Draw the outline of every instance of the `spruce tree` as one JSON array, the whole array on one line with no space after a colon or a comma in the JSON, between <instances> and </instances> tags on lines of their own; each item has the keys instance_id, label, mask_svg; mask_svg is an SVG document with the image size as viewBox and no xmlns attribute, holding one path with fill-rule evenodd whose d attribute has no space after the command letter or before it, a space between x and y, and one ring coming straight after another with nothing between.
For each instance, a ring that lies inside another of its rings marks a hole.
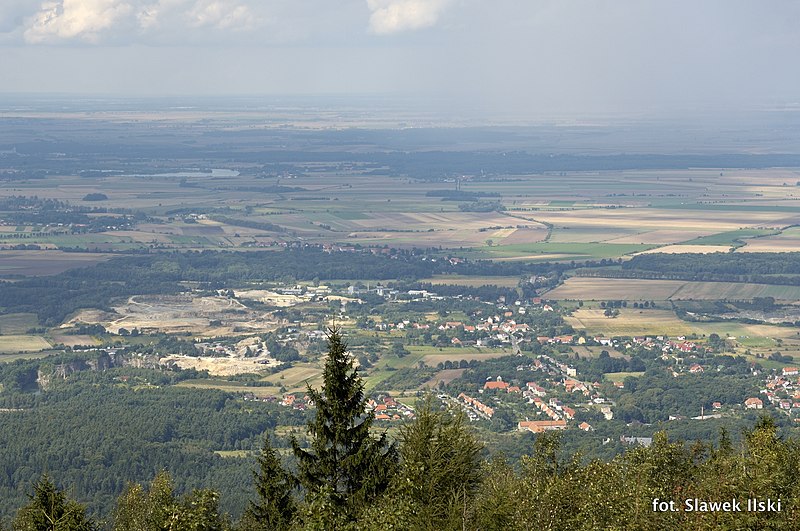
<instances>
[{"instance_id":1,"label":"spruce tree","mask_svg":"<svg viewBox=\"0 0 800 531\"><path fill-rule=\"evenodd\" d=\"M58 489L48 475L44 474L34 486L34 492L30 499L30 503L19 510L12 524L12 530L17 531L92 531L96 529L96 525L86 516L84 507L66 496L62 491Z\"/></svg>"},{"instance_id":2,"label":"spruce tree","mask_svg":"<svg viewBox=\"0 0 800 531\"><path fill-rule=\"evenodd\" d=\"M397 454L393 444L389 444L385 433L375 438L370 432L375 413L366 411L367 400L364 393L364 384L347 352L347 347L337 326L328 330L328 353L323 374L323 386L320 392L308 386L308 394L316 408L316 416L308 425L310 448L303 449L293 436L292 441L293 452L297 459L300 484L306 489L309 499L316 501L317 506L333 513L337 519L354 519L359 509L385 491L396 468Z\"/></svg>"},{"instance_id":3,"label":"spruce tree","mask_svg":"<svg viewBox=\"0 0 800 531\"><path fill-rule=\"evenodd\" d=\"M250 501L242 523L242 528L257 530L282 530L288 528L295 511L295 502L292 496L292 492L297 484L296 479L282 468L279 457L266 436L258 461L259 469L253 473L257 495L257 501Z\"/></svg>"}]
</instances>

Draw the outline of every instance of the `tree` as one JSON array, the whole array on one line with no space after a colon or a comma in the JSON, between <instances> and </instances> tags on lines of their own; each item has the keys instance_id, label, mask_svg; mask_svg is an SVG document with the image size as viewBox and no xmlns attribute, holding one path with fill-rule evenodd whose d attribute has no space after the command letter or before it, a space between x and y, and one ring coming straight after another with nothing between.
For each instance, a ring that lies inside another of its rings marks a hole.
<instances>
[{"instance_id":1,"label":"tree","mask_svg":"<svg viewBox=\"0 0 800 531\"><path fill-rule=\"evenodd\" d=\"M298 477L300 485L307 491L307 498L327 516L338 519L354 520L359 509L386 490L396 466L397 457L394 445L388 443L385 432L376 438L369 433L375 413L366 411L366 401L363 382L347 352L347 347L338 328L334 327L328 331L328 354L323 373L323 388L319 391L308 386L308 395L317 408L315 418L307 424L311 447L306 451L293 436L291 441L293 452L298 461Z\"/></svg>"},{"instance_id":2,"label":"tree","mask_svg":"<svg viewBox=\"0 0 800 531\"><path fill-rule=\"evenodd\" d=\"M257 495L257 501L250 501L244 517L245 527L249 529L268 530L280 530L288 528L296 509L292 493L297 483L296 479L282 468L279 457L266 436L258 461L259 469L253 473Z\"/></svg>"},{"instance_id":3,"label":"tree","mask_svg":"<svg viewBox=\"0 0 800 531\"><path fill-rule=\"evenodd\" d=\"M162 471L154 478L148 490L138 484L130 484L119 498L114 514L114 529L120 531L149 531L154 530L177 531L224 531L229 529L228 521L219 514L218 501L219 497L217 493L206 489L195 490L180 500L173 494L173 483L168 473Z\"/></svg>"},{"instance_id":4,"label":"tree","mask_svg":"<svg viewBox=\"0 0 800 531\"><path fill-rule=\"evenodd\" d=\"M19 510L12 524L12 530L19 531L92 531L97 528L92 520L86 517L84 507L75 501L68 499L66 495L56 487L48 475L44 474L34 486L34 493L30 497L30 503Z\"/></svg>"},{"instance_id":5,"label":"tree","mask_svg":"<svg viewBox=\"0 0 800 531\"><path fill-rule=\"evenodd\" d=\"M155 476L148 489L137 483L130 483L118 500L114 513L114 529L121 531L146 531L152 529L160 529L165 525L175 503L172 481L168 473L162 471Z\"/></svg>"},{"instance_id":6,"label":"tree","mask_svg":"<svg viewBox=\"0 0 800 531\"><path fill-rule=\"evenodd\" d=\"M462 413L455 414L434 411L430 395L418 410L417 420L402 427L400 432L402 465L399 490L403 490L415 508L415 529L438 529L461 528L464 523L464 509L471 501L481 481L480 454L482 447L468 427Z\"/></svg>"}]
</instances>

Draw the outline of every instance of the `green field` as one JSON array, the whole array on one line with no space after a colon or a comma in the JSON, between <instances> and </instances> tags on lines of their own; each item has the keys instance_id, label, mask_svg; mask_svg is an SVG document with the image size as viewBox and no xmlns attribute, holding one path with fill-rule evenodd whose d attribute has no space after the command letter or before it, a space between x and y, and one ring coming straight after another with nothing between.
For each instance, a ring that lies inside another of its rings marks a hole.
<instances>
[{"instance_id":1,"label":"green field","mask_svg":"<svg viewBox=\"0 0 800 531\"><path fill-rule=\"evenodd\" d=\"M762 229L739 229L741 230L729 231L707 236L697 238L683 242L681 244L700 245L725 245L732 246L744 243L740 240L751 238L777 234L777 231Z\"/></svg>"},{"instance_id":2,"label":"green field","mask_svg":"<svg viewBox=\"0 0 800 531\"><path fill-rule=\"evenodd\" d=\"M625 378L630 377L638 377L642 376L645 372L618 372L616 373L608 373L604 374L604 378L614 383L623 382Z\"/></svg>"},{"instance_id":3,"label":"green field","mask_svg":"<svg viewBox=\"0 0 800 531\"><path fill-rule=\"evenodd\" d=\"M20 335L24 334L30 329L38 326L38 321L35 314L25 313L20 313L16 314L10 314L0 315L0 334L9 335Z\"/></svg>"},{"instance_id":4,"label":"green field","mask_svg":"<svg viewBox=\"0 0 800 531\"><path fill-rule=\"evenodd\" d=\"M581 260L609 258L616 258L641 252L658 247L654 245L634 244L592 243L552 242L539 242L530 244L518 244L486 246L478 248L473 248L471 252L464 253L469 257L499 260L556 261Z\"/></svg>"},{"instance_id":5,"label":"green field","mask_svg":"<svg viewBox=\"0 0 800 531\"><path fill-rule=\"evenodd\" d=\"M0 353L0 363L10 363L19 360L42 359L57 352L45 350L44 351L23 353L9 354Z\"/></svg>"}]
</instances>

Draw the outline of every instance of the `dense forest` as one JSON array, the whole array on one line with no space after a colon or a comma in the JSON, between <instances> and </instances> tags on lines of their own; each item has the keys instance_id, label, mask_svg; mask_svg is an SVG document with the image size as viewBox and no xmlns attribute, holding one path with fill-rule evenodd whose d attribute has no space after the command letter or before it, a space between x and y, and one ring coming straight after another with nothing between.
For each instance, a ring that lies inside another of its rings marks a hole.
<instances>
[{"instance_id":1,"label":"dense forest","mask_svg":"<svg viewBox=\"0 0 800 531\"><path fill-rule=\"evenodd\" d=\"M182 474L208 473L203 460L165 474L152 465L142 453L127 455L128 467L142 467L149 480L127 484L116 500L107 499L106 517L98 519L70 494L70 486L82 480L80 475L58 479L45 475L29 488L30 496L21 501L11 523L12 529L171 529L240 530L293 529L422 529L437 530L518 528L529 529L799 529L800 445L796 440L779 438L773 419L763 416L736 444L723 429L714 444L673 442L663 433L656 434L650 446L634 447L610 461L584 461L580 455L564 455L557 434L538 434L530 453L516 465L500 457L484 460L482 445L461 415L438 408L430 399L419 404L416 418L401 427L394 441L373 427L374 414L367 410L362 380L346 353L347 346L336 330L330 333L322 388L308 391L317 407L306 427L307 439L265 437L252 476L240 475L228 486L210 481L216 490L175 488ZM174 394L151 415L135 424L149 438L188 441L197 429L219 434L218 444L225 446L233 426L192 418L192 402ZM22 426L4 426L0 433L27 434L4 443L28 448L39 447L51 459L74 460L77 469L104 470L106 452L113 452L98 435L85 434L87 449L97 449L92 457L69 454L55 442L68 431L37 443L31 439L39 427L62 423L46 413L46 403L31 411L37 420L27 432ZM232 519L221 510L221 502L235 490L246 490L250 501L242 517ZM99 414L110 409L104 425L113 426L110 416L126 414L113 408L113 397L98 396L91 410ZM270 428L264 412L250 411L254 432ZM216 401L216 410L232 407L224 393L211 394L202 400ZM292 459L288 464L276 447L288 445ZM147 400L149 389L125 390ZM126 434L118 433L111 441L124 445ZM169 409L186 409L186 415L174 415ZM173 417L174 427L168 428L162 420ZM57 398L68 401L74 398L67 392ZM150 453L161 454L166 449L153 447ZM67 418L63 423L82 429Z\"/></svg>"},{"instance_id":2,"label":"dense forest","mask_svg":"<svg viewBox=\"0 0 800 531\"><path fill-rule=\"evenodd\" d=\"M225 511L237 514L243 511L252 462L246 459L221 457L217 452L259 449L263 434L277 425L301 425L305 416L273 403L243 400L238 396L220 391L183 388L173 385L187 377L197 376L195 371L160 371L127 367L104 370L76 370L65 377L64 367L78 369L85 359L73 355L41 360L21 361L0 366L0 445L3 449L0 465L0 515L7 515L27 499L19 488L44 471L58 473L58 480L80 495L92 514L106 516L128 481L148 481L161 470L167 470L175 479L175 485L180 491L211 484L226 492L221 506Z\"/></svg>"},{"instance_id":3,"label":"dense forest","mask_svg":"<svg viewBox=\"0 0 800 531\"><path fill-rule=\"evenodd\" d=\"M661 253L640 254L623 263L620 269L582 269L577 273L582 276L597 276L618 278L669 279L682 280L748 282L785 285L800 285L800 256L796 253L755 253L748 253L669 254Z\"/></svg>"}]
</instances>

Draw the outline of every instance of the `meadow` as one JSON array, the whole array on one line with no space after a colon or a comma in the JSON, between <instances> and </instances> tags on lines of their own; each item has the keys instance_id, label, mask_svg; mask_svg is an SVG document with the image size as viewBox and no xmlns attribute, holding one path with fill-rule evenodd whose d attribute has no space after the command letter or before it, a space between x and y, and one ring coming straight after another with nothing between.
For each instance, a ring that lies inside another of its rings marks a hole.
<instances>
[{"instance_id":1,"label":"meadow","mask_svg":"<svg viewBox=\"0 0 800 531\"><path fill-rule=\"evenodd\" d=\"M41 336L29 335L2 335L0 338L0 353L15 353L36 352L45 350L51 348L51 344Z\"/></svg>"}]
</instances>

